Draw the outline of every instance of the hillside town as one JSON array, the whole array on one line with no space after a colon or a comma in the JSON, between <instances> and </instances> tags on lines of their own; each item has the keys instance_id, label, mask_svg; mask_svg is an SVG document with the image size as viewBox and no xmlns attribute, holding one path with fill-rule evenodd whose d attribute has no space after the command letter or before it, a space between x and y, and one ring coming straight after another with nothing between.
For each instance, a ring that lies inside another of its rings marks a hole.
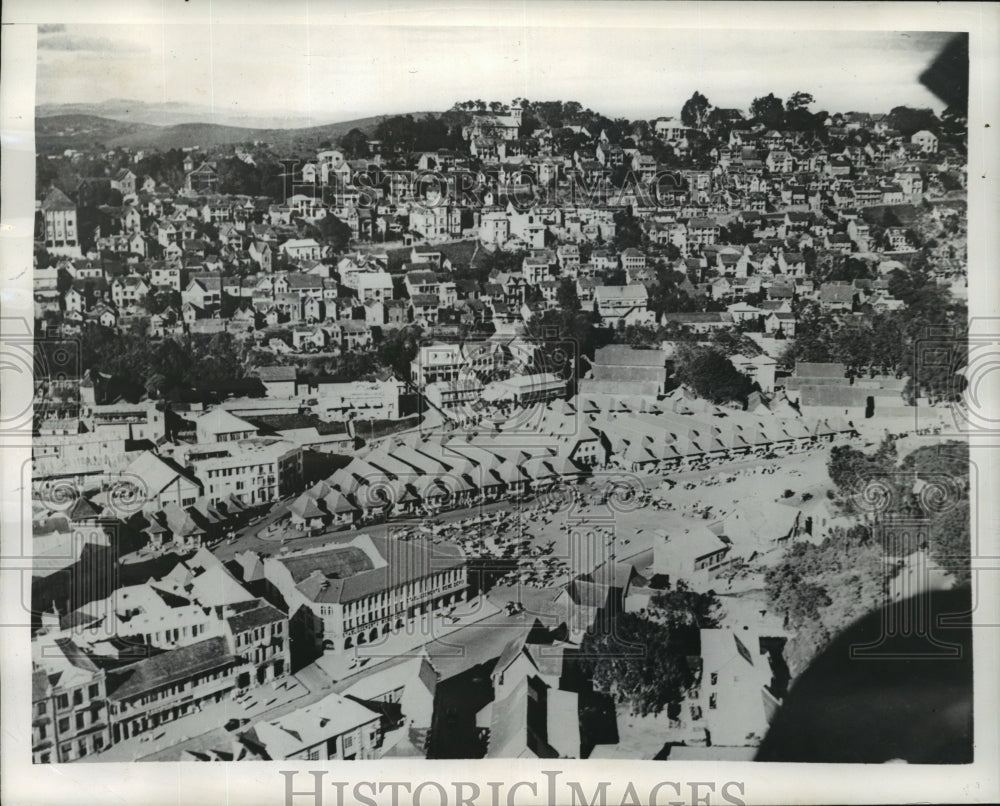
<instances>
[{"instance_id":1,"label":"hillside town","mask_svg":"<svg viewBox=\"0 0 1000 806\"><path fill-rule=\"evenodd\" d=\"M612 120L575 102L460 101L445 113L389 117L303 151L260 141L108 147L83 117L47 118L36 158L35 401L32 440L32 744L35 763L167 760L462 758L751 759L795 679L846 625L921 584L949 587L969 579L969 467L963 444L951 438L964 387L967 284L966 123L963 113L899 107L879 113L817 111L810 93L755 98L746 110L718 108L696 91L675 118ZM925 537L882 550L887 521L904 513L929 513ZM865 485L874 478L894 486L893 506L871 508ZM928 510L929 486L947 484L949 506ZM933 331L934 361L920 351Z\"/></svg>"}]
</instances>

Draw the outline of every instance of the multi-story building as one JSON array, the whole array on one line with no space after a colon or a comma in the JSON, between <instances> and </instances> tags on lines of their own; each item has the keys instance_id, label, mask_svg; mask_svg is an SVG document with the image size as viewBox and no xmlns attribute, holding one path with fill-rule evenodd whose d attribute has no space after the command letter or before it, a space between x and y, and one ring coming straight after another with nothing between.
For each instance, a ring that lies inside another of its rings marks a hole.
<instances>
[{"instance_id":1,"label":"multi-story building","mask_svg":"<svg viewBox=\"0 0 1000 806\"><path fill-rule=\"evenodd\" d=\"M718 240L720 232L720 228L718 224L715 220L710 218L694 217L687 220L687 244L702 246L715 244Z\"/></svg>"},{"instance_id":2,"label":"multi-story building","mask_svg":"<svg viewBox=\"0 0 1000 806\"><path fill-rule=\"evenodd\" d=\"M273 760L295 759L312 760L360 760L378 758L382 742L381 715L354 700L333 693L319 701L273 720L264 720L256 723L239 737L246 746L264 759Z\"/></svg>"},{"instance_id":3,"label":"multi-story building","mask_svg":"<svg viewBox=\"0 0 1000 806\"><path fill-rule=\"evenodd\" d=\"M535 373L523 375L515 375L510 378L496 381L484 390L483 398L508 401L518 406L527 406L556 399L566 394L566 381L551 373Z\"/></svg>"},{"instance_id":4,"label":"multi-story building","mask_svg":"<svg viewBox=\"0 0 1000 806\"><path fill-rule=\"evenodd\" d=\"M912 144L919 146L921 152L927 154L933 154L937 152L938 148L938 138L931 132L927 130L921 130L912 135L911 140Z\"/></svg>"},{"instance_id":5,"label":"multi-story building","mask_svg":"<svg viewBox=\"0 0 1000 806\"><path fill-rule=\"evenodd\" d=\"M595 309L606 320L615 320L647 312L649 295L646 287L641 284L622 286L596 286L594 299Z\"/></svg>"},{"instance_id":6,"label":"multi-story building","mask_svg":"<svg viewBox=\"0 0 1000 806\"><path fill-rule=\"evenodd\" d=\"M562 274L570 276L575 276L580 266L581 261L579 247L575 244L561 244L556 251L557 257Z\"/></svg>"},{"instance_id":7,"label":"multi-story building","mask_svg":"<svg viewBox=\"0 0 1000 806\"><path fill-rule=\"evenodd\" d=\"M411 379L414 384L422 388L428 384L441 381L454 381L464 374L471 373L481 376L487 376L496 371L503 362L502 352L487 345L474 345L440 344L422 345L417 356L411 363Z\"/></svg>"},{"instance_id":8,"label":"multi-story building","mask_svg":"<svg viewBox=\"0 0 1000 806\"><path fill-rule=\"evenodd\" d=\"M131 404L124 401L112 404L92 405L94 387L81 384L81 418L96 437L107 440L116 439L149 440L154 442L165 435L165 414L157 408L155 401L147 401L136 404Z\"/></svg>"},{"instance_id":9,"label":"multi-story building","mask_svg":"<svg viewBox=\"0 0 1000 806\"><path fill-rule=\"evenodd\" d=\"M170 504L183 508L194 505L203 492L201 484L169 460L151 451L143 451L125 467L121 477L123 482L133 486L137 497L146 504L161 509Z\"/></svg>"},{"instance_id":10,"label":"multi-story building","mask_svg":"<svg viewBox=\"0 0 1000 806\"><path fill-rule=\"evenodd\" d=\"M348 539L333 539L325 546L263 559L264 576L278 591L288 605L293 622L300 622L318 643L339 649L372 643L387 635L406 631L413 636L414 646L426 640L426 634L418 627L434 613L465 600L467 585L466 560L462 550L451 544L431 544L422 540L397 541L378 536L364 534Z\"/></svg>"},{"instance_id":11,"label":"multi-story building","mask_svg":"<svg viewBox=\"0 0 1000 806\"><path fill-rule=\"evenodd\" d=\"M447 204L433 204L429 205L415 204L410 209L409 227L411 231L421 234L428 240L441 240L461 232L461 221L460 210Z\"/></svg>"},{"instance_id":12,"label":"multi-story building","mask_svg":"<svg viewBox=\"0 0 1000 806\"><path fill-rule=\"evenodd\" d=\"M47 250L53 254L77 257L81 256L76 205L58 188L53 187L41 204L40 208L43 216L45 245Z\"/></svg>"},{"instance_id":13,"label":"multi-story building","mask_svg":"<svg viewBox=\"0 0 1000 806\"><path fill-rule=\"evenodd\" d=\"M120 309L133 307L149 293L149 287L142 277L131 275L113 281L111 285L112 302Z\"/></svg>"},{"instance_id":14,"label":"multi-story building","mask_svg":"<svg viewBox=\"0 0 1000 806\"><path fill-rule=\"evenodd\" d=\"M222 442L236 442L253 438L257 433L257 428L250 423L234 415L222 408L216 408L198 418L195 424L198 444Z\"/></svg>"},{"instance_id":15,"label":"multi-story building","mask_svg":"<svg viewBox=\"0 0 1000 806\"><path fill-rule=\"evenodd\" d=\"M245 688L257 684L263 684L282 677L290 672L290 640L287 615L260 598L251 601L228 605L215 609L223 621L225 633L230 649L236 657L239 665L236 681L237 688Z\"/></svg>"},{"instance_id":16,"label":"multi-story building","mask_svg":"<svg viewBox=\"0 0 1000 806\"><path fill-rule=\"evenodd\" d=\"M105 675L71 638L59 632L56 625L49 625L55 629L37 636L33 642L32 685L32 756L36 763L67 762L101 751L111 744Z\"/></svg>"},{"instance_id":17,"label":"multi-story building","mask_svg":"<svg viewBox=\"0 0 1000 806\"><path fill-rule=\"evenodd\" d=\"M642 269L646 267L646 256L641 250L634 248L628 248L622 253L621 258L622 267L627 272Z\"/></svg>"},{"instance_id":18,"label":"multi-story building","mask_svg":"<svg viewBox=\"0 0 1000 806\"><path fill-rule=\"evenodd\" d=\"M108 688L109 713L112 723L112 737L115 742L130 738L200 709L204 705L220 702L236 688L236 674L240 660L231 652L225 637L213 637L186 646L153 655L109 673Z\"/></svg>"},{"instance_id":19,"label":"multi-story building","mask_svg":"<svg viewBox=\"0 0 1000 806\"><path fill-rule=\"evenodd\" d=\"M524 259L522 266L522 272L525 282L531 285L537 285L553 278L552 266L546 258L541 256L529 256Z\"/></svg>"},{"instance_id":20,"label":"multi-story building","mask_svg":"<svg viewBox=\"0 0 1000 806\"><path fill-rule=\"evenodd\" d=\"M400 383L393 379L383 381L325 382L317 379L311 383L308 390L309 397L316 401L312 408L327 419L344 419L354 414L370 419L397 419L399 415Z\"/></svg>"},{"instance_id":21,"label":"multi-story building","mask_svg":"<svg viewBox=\"0 0 1000 806\"><path fill-rule=\"evenodd\" d=\"M379 271L377 272L360 272L356 274L358 297L361 301L371 300L382 301L392 299L394 295L392 276L387 272Z\"/></svg>"},{"instance_id":22,"label":"multi-story building","mask_svg":"<svg viewBox=\"0 0 1000 806\"><path fill-rule=\"evenodd\" d=\"M240 441L187 446L178 453L178 460L202 484L209 503L214 504L232 497L252 506L273 502L284 496L296 491L302 477L302 452L300 447L288 441L269 438L255 438Z\"/></svg>"},{"instance_id":23,"label":"multi-story building","mask_svg":"<svg viewBox=\"0 0 1000 806\"><path fill-rule=\"evenodd\" d=\"M482 213L479 228L479 240L485 244L503 244L510 238L510 220L502 209Z\"/></svg>"}]
</instances>

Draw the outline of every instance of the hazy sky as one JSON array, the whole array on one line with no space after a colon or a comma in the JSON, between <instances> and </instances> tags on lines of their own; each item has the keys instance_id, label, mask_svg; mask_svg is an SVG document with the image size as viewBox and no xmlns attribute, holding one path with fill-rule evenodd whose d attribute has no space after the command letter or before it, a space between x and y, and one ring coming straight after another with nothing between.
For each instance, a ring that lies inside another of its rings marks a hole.
<instances>
[{"instance_id":1,"label":"hazy sky","mask_svg":"<svg viewBox=\"0 0 1000 806\"><path fill-rule=\"evenodd\" d=\"M95 102L115 98L205 104L225 114L292 114L324 122L408 111L443 110L459 99L575 100L609 116L646 117L678 113L682 102L698 89L716 106L747 108L753 97L773 92L783 98L800 89L816 97L815 111L886 111L899 104L942 108L942 104L919 83L918 76L952 35L945 33L691 30L602 26L485 28L463 27L164 25L147 26L39 25L37 103Z\"/></svg>"}]
</instances>

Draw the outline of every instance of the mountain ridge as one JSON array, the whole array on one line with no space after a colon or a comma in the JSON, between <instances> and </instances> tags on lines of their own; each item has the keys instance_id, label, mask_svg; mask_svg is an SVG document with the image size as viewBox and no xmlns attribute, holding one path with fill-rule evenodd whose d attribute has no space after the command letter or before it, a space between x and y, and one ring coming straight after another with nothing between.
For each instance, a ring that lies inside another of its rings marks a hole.
<instances>
[{"instance_id":1,"label":"mountain ridge","mask_svg":"<svg viewBox=\"0 0 1000 806\"><path fill-rule=\"evenodd\" d=\"M64 112L57 114L35 114L36 147L42 150L88 147L97 142L108 148L120 147L169 149L197 147L203 148L261 141L278 148L313 147L324 141L334 142L356 127L369 135L386 115L292 128L235 126L216 122L187 121L164 125L114 118L82 112ZM435 113L409 112L417 118Z\"/></svg>"}]
</instances>

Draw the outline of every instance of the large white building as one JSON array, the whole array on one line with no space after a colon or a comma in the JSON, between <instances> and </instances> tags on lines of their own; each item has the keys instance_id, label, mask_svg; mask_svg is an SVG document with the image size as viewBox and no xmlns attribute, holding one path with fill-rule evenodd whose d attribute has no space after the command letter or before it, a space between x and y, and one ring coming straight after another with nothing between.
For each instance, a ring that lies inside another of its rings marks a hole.
<instances>
[{"instance_id":1,"label":"large white building","mask_svg":"<svg viewBox=\"0 0 1000 806\"><path fill-rule=\"evenodd\" d=\"M649 296L647 288L641 284L614 286L603 285L595 287L595 296L594 303L596 311L606 321L614 323L621 319L634 320L638 321L647 317Z\"/></svg>"},{"instance_id":2,"label":"large white building","mask_svg":"<svg viewBox=\"0 0 1000 806\"><path fill-rule=\"evenodd\" d=\"M378 758L383 739L380 713L366 707L358 702L335 693L331 694L319 701L272 720L264 720L256 723L240 737L243 743L263 758L276 761L286 759L319 760L345 760Z\"/></svg>"},{"instance_id":3,"label":"large white building","mask_svg":"<svg viewBox=\"0 0 1000 806\"><path fill-rule=\"evenodd\" d=\"M511 233L510 220L505 212L500 209L482 213L479 228L479 238L482 243L489 245L497 245L502 244L508 240Z\"/></svg>"},{"instance_id":4,"label":"large white building","mask_svg":"<svg viewBox=\"0 0 1000 806\"><path fill-rule=\"evenodd\" d=\"M912 135L911 139L911 143L919 146L923 153L932 154L937 152L938 148L938 137L928 130L921 130Z\"/></svg>"},{"instance_id":5,"label":"large white building","mask_svg":"<svg viewBox=\"0 0 1000 806\"><path fill-rule=\"evenodd\" d=\"M251 506L273 502L295 491L302 478L302 449L290 441L266 438L254 438L233 442L209 443L185 447L178 452L177 461L202 483L205 497L211 505L233 497Z\"/></svg>"},{"instance_id":6,"label":"large white building","mask_svg":"<svg viewBox=\"0 0 1000 806\"><path fill-rule=\"evenodd\" d=\"M45 247L52 254L76 257L81 257L76 205L58 188L52 188L41 204L40 208L43 215Z\"/></svg>"},{"instance_id":7,"label":"large white building","mask_svg":"<svg viewBox=\"0 0 1000 806\"><path fill-rule=\"evenodd\" d=\"M106 749L110 744L105 672L92 662L74 642L71 635L56 630L42 633L32 642L32 760L36 763L69 762Z\"/></svg>"},{"instance_id":8,"label":"large white building","mask_svg":"<svg viewBox=\"0 0 1000 806\"><path fill-rule=\"evenodd\" d=\"M318 381L309 386L309 398L317 401L310 406L324 419L334 421L358 417L364 419L395 419L399 418L400 382L394 379L381 381L357 381L337 383Z\"/></svg>"},{"instance_id":9,"label":"large white building","mask_svg":"<svg viewBox=\"0 0 1000 806\"><path fill-rule=\"evenodd\" d=\"M375 272L357 272L354 276L359 300L364 301L370 300L383 301L392 299L394 295L394 288L391 274L383 271Z\"/></svg>"},{"instance_id":10,"label":"large white building","mask_svg":"<svg viewBox=\"0 0 1000 806\"><path fill-rule=\"evenodd\" d=\"M417 356L411 363L411 379L414 384L422 388L431 383L454 381L469 373L473 373L479 376L489 376L503 363L504 357L498 343L487 343L464 346L457 344L448 344L440 343L422 346Z\"/></svg>"},{"instance_id":11,"label":"large white building","mask_svg":"<svg viewBox=\"0 0 1000 806\"><path fill-rule=\"evenodd\" d=\"M125 469L122 476L124 481L135 487L139 498L143 503L161 509L170 503L182 508L192 507L203 493L202 485L170 460L159 456L151 451L142 451Z\"/></svg>"},{"instance_id":12,"label":"large white building","mask_svg":"<svg viewBox=\"0 0 1000 806\"><path fill-rule=\"evenodd\" d=\"M222 408L216 408L199 417L195 424L198 444L221 442L243 441L257 435L257 427Z\"/></svg>"}]
</instances>

